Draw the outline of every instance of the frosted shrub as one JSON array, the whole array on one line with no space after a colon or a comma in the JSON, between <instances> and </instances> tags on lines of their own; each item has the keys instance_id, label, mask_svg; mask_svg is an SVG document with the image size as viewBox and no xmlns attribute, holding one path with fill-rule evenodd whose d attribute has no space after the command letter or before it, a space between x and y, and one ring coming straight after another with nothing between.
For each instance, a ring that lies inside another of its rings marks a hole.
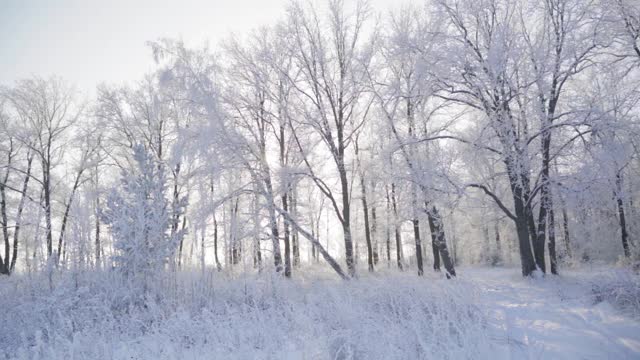
<instances>
[{"instance_id":1,"label":"frosted shrub","mask_svg":"<svg viewBox=\"0 0 640 360\"><path fill-rule=\"evenodd\" d=\"M623 313L640 319L640 276L630 271L619 270L605 273L592 282L592 290L595 302L607 301Z\"/></svg>"}]
</instances>

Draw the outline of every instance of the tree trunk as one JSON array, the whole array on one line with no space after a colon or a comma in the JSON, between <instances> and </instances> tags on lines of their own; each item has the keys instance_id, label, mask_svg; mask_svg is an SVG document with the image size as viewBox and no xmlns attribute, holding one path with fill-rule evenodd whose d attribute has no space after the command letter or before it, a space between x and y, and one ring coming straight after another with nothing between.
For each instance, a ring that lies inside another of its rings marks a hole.
<instances>
[{"instance_id":1,"label":"tree trunk","mask_svg":"<svg viewBox=\"0 0 640 360\"><path fill-rule=\"evenodd\" d=\"M260 232L259 209L259 205L258 192L254 187L254 195L252 198L252 205L251 212L253 216L253 264L254 268L261 272L262 270L262 255L260 245Z\"/></svg>"},{"instance_id":2,"label":"tree trunk","mask_svg":"<svg viewBox=\"0 0 640 360\"><path fill-rule=\"evenodd\" d=\"M439 250L437 244L438 241L437 236L438 231L435 223L433 217L428 215L428 221L431 234L432 244L432 252L434 260L433 267L434 271L440 271L440 257Z\"/></svg>"},{"instance_id":3,"label":"tree trunk","mask_svg":"<svg viewBox=\"0 0 640 360\"><path fill-rule=\"evenodd\" d=\"M377 228L378 230L377 216L376 207L374 206L371 210L372 223L371 226L372 247L373 251L373 260L374 266L378 264L379 260L379 250L378 233Z\"/></svg>"},{"instance_id":4,"label":"tree trunk","mask_svg":"<svg viewBox=\"0 0 640 360\"><path fill-rule=\"evenodd\" d=\"M348 280L350 277L343 272L341 267L316 238L315 238L308 232L302 228L294 221L290 218L290 214L280 209L277 210L288 220L289 220L291 225L297 229L302 236L308 239L311 243L315 245L318 250L325 260L340 277L345 280Z\"/></svg>"},{"instance_id":5,"label":"tree trunk","mask_svg":"<svg viewBox=\"0 0 640 360\"><path fill-rule=\"evenodd\" d=\"M417 196L416 191L415 184L411 184L412 207L413 217L412 222L414 234L416 257L418 271L418 275L421 276L424 274L422 253L422 247L420 233L420 228L418 216L418 211Z\"/></svg>"},{"instance_id":6,"label":"tree trunk","mask_svg":"<svg viewBox=\"0 0 640 360\"><path fill-rule=\"evenodd\" d=\"M238 212L239 198L236 198L231 211L230 232L231 254L231 264L236 265L240 263L241 257L241 245L239 240L237 237L237 220Z\"/></svg>"},{"instance_id":7,"label":"tree trunk","mask_svg":"<svg viewBox=\"0 0 640 360\"><path fill-rule=\"evenodd\" d=\"M625 212L623 198L622 193L623 185L623 180L621 171L617 171L615 182L616 188L615 195L617 207L619 224L621 232L621 239L623 248L624 256L629 259L630 255L629 242L626 223Z\"/></svg>"},{"instance_id":8,"label":"tree trunk","mask_svg":"<svg viewBox=\"0 0 640 360\"><path fill-rule=\"evenodd\" d=\"M95 219L96 223L95 234L95 260L96 268L100 268L101 264L100 265L101 253L101 237L100 208L100 196L98 193L96 196L96 214Z\"/></svg>"},{"instance_id":9,"label":"tree trunk","mask_svg":"<svg viewBox=\"0 0 640 360\"><path fill-rule=\"evenodd\" d=\"M290 278L292 270L291 261L291 253L290 234L289 223L287 219L283 219L284 235L284 247L285 257L284 261L285 265L284 272L286 277ZM284 124L280 124L280 131L279 143L280 151L280 165L283 169L286 165L285 142L285 128ZM282 205L285 212L289 211L288 203L289 183L288 184L289 179L287 177L285 181L283 193L281 197Z\"/></svg>"},{"instance_id":10,"label":"tree trunk","mask_svg":"<svg viewBox=\"0 0 640 360\"><path fill-rule=\"evenodd\" d=\"M548 247L550 262L550 270L553 275L558 275L558 266L556 248L555 223L555 216L553 206L550 206L548 214L549 225L548 232Z\"/></svg>"},{"instance_id":11,"label":"tree trunk","mask_svg":"<svg viewBox=\"0 0 640 360\"><path fill-rule=\"evenodd\" d=\"M22 219L22 215L25 201L27 197L27 193L31 170L33 157L29 153L27 156L27 168L24 180L22 189L21 196L18 206L15 223L13 247L13 254L10 266L9 273L12 273L15 268L18 252L19 238L19 234L21 227Z\"/></svg>"},{"instance_id":12,"label":"tree trunk","mask_svg":"<svg viewBox=\"0 0 640 360\"><path fill-rule=\"evenodd\" d=\"M567 211L564 202L561 204L562 208L562 212L563 234L563 241L564 239L566 253L568 257L572 257L572 255L570 243L571 243L570 236L569 221Z\"/></svg>"},{"instance_id":13,"label":"tree trunk","mask_svg":"<svg viewBox=\"0 0 640 360\"><path fill-rule=\"evenodd\" d=\"M293 227L291 235L292 244L293 262L293 267L298 267L300 264L300 255L299 238L299 234L296 228ZM297 190L295 182L292 186L290 195L291 201L291 214L294 219L297 219L297 214L298 216L297 209L298 211L297 202Z\"/></svg>"},{"instance_id":14,"label":"tree trunk","mask_svg":"<svg viewBox=\"0 0 640 360\"><path fill-rule=\"evenodd\" d=\"M439 249L437 245L438 241L438 229L434 220L433 216L429 215L428 210L428 204L429 203L425 202L425 206L427 210L427 215L429 227L431 235L432 244L432 252L434 261L433 266L434 271L440 271L440 256Z\"/></svg>"},{"instance_id":15,"label":"tree trunk","mask_svg":"<svg viewBox=\"0 0 640 360\"><path fill-rule=\"evenodd\" d=\"M178 255L178 268L181 269L182 263L183 246L184 242L184 234L180 239ZM186 216L183 216L182 225L182 227L183 233L186 228L187 221Z\"/></svg>"},{"instance_id":16,"label":"tree trunk","mask_svg":"<svg viewBox=\"0 0 640 360\"><path fill-rule=\"evenodd\" d=\"M515 215L515 221L517 233L522 273L523 276L530 276L536 268L536 264L533 255L530 239L529 220L527 212L525 209L525 202L522 195L522 188L520 184L510 176L510 184L513 196Z\"/></svg>"},{"instance_id":17,"label":"tree trunk","mask_svg":"<svg viewBox=\"0 0 640 360\"><path fill-rule=\"evenodd\" d=\"M371 237L369 219L368 202L367 204L366 189L365 181L361 173L361 185L363 213L364 219L364 224L365 236L367 248L367 256L368 270L373 273L374 270L374 265L372 244Z\"/></svg>"},{"instance_id":18,"label":"tree trunk","mask_svg":"<svg viewBox=\"0 0 640 360\"><path fill-rule=\"evenodd\" d=\"M445 268L447 278L456 276L454 265L447 248L446 238L443 224L442 219L436 207L434 206L427 212L428 218L431 225L436 234L436 245L441 259Z\"/></svg>"},{"instance_id":19,"label":"tree trunk","mask_svg":"<svg viewBox=\"0 0 640 360\"><path fill-rule=\"evenodd\" d=\"M5 187L8 180L9 174L8 168L6 171L6 175L3 180L3 182L0 186L0 210L1 218L0 218L4 243L4 253L5 255L4 262L0 262L0 274L4 274L9 275L10 273L11 254L10 250L10 242L8 230L7 206L6 197L6 192Z\"/></svg>"},{"instance_id":20,"label":"tree trunk","mask_svg":"<svg viewBox=\"0 0 640 360\"><path fill-rule=\"evenodd\" d=\"M366 182L360 159L360 157L357 138L355 144L355 153L357 165L359 172L361 192L361 197L363 214L364 224L365 237L367 249L367 257L368 271L373 273L374 269L373 248L372 249L371 231L369 219L369 211L367 199L367 195Z\"/></svg>"},{"instance_id":21,"label":"tree trunk","mask_svg":"<svg viewBox=\"0 0 640 360\"><path fill-rule=\"evenodd\" d=\"M390 247L391 249L390 222L390 199L388 187L389 186L385 185L386 199L386 213L385 211L386 218L385 237L386 251L386 258L388 267L392 266L391 265L391 252Z\"/></svg>"},{"instance_id":22,"label":"tree trunk","mask_svg":"<svg viewBox=\"0 0 640 360\"><path fill-rule=\"evenodd\" d=\"M284 253L285 257L284 262L285 264L284 273L286 277L290 278L292 273L291 266L291 255L290 238L290 234L289 223L287 219L284 219L283 223L284 231ZM286 190L282 196L282 200L283 210L287 212L289 211L288 204L288 198Z\"/></svg>"},{"instance_id":23,"label":"tree trunk","mask_svg":"<svg viewBox=\"0 0 640 360\"><path fill-rule=\"evenodd\" d=\"M274 265L276 272L282 271L282 255L280 249L280 242L277 218L275 207L275 201L273 197L273 189L270 177L267 169L267 173L264 179L266 190L264 195L267 197L268 208L269 218L269 222L271 229L271 236L273 251L273 257Z\"/></svg>"},{"instance_id":24,"label":"tree trunk","mask_svg":"<svg viewBox=\"0 0 640 360\"><path fill-rule=\"evenodd\" d=\"M254 268L258 269L259 272L262 271L262 254L261 252L259 239L254 239L253 257L254 263Z\"/></svg>"},{"instance_id":25,"label":"tree trunk","mask_svg":"<svg viewBox=\"0 0 640 360\"><path fill-rule=\"evenodd\" d=\"M61 226L58 242L56 263L60 261L64 238L70 210L74 200L75 194L80 184L80 179L84 170L85 169L80 169L77 174L74 183L69 199L66 205L65 210L62 221Z\"/></svg>"},{"instance_id":26,"label":"tree trunk","mask_svg":"<svg viewBox=\"0 0 640 360\"><path fill-rule=\"evenodd\" d=\"M344 164L344 150L342 150L342 154L339 161L339 169L342 198L342 225L344 237L345 253L345 258L348 271L350 277L355 277L356 271L353 252L354 254L350 223L350 202L348 178Z\"/></svg>"},{"instance_id":27,"label":"tree trunk","mask_svg":"<svg viewBox=\"0 0 640 360\"><path fill-rule=\"evenodd\" d=\"M310 218L311 236L314 238L318 239L318 242L320 242L319 234L317 230L316 232L317 227L315 223L314 218L312 215ZM316 245L312 243L311 248L311 262L316 264L317 260L317 250Z\"/></svg>"},{"instance_id":28,"label":"tree trunk","mask_svg":"<svg viewBox=\"0 0 640 360\"><path fill-rule=\"evenodd\" d=\"M395 183L392 183L391 188L392 188L391 193L391 197L394 216L395 241L396 243L396 258L398 269L403 270L403 266L402 259L403 261L402 242L398 214L396 196L396 188Z\"/></svg>"},{"instance_id":29,"label":"tree trunk","mask_svg":"<svg viewBox=\"0 0 640 360\"><path fill-rule=\"evenodd\" d=\"M6 188L9 178L13 155L13 143L11 139L9 139L10 145L6 167L5 174L0 185L0 213L1 217L0 219L2 227L3 238L5 247L5 255L4 262L0 262L0 274L4 274L9 275L10 273L11 255L10 242L8 230L9 224L8 225L7 209Z\"/></svg>"},{"instance_id":30,"label":"tree trunk","mask_svg":"<svg viewBox=\"0 0 640 360\"><path fill-rule=\"evenodd\" d=\"M53 251L52 236L52 226L51 205L50 182L48 165L47 161L42 163L43 171L43 185L44 197L45 219L46 232L47 250L47 256L51 257Z\"/></svg>"},{"instance_id":31,"label":"tree trunk","mask_svg":"<svg viewBox=\"0 0 640 360\"><path fill-rule=\"evenodd\" d=\"M418 270L418 275L422 276L424 272L423 267L422 248L418 215L418 205L415 182L412 182L411 187L411 199L412 213L413 217L412 222L414 233L414 237L416 252L416 258ZM411 141L415 141L414 132L414 115L413 108L414 104L410 96L406 98L406 106L408 126L408 136ZM412 157L410 158L407 153L406 158L407 163L414 174L412 162L411 160L414 156L411 146L408 150ZM408 90L411 91L410 87Z\"/></svg>"},{"instance_id":32,"label":"tree trunk","mask_svg":"<svg viewBox=\"0 0 640 360\"><path fill-rule=\"evenodd\" d=\"M214 257L216 265L216 268L219 272L222 268L221 263L220 263L218 255L218 225L216 217L214 212L213 220L214 224Z\"/></svg>"},{"instance_id":33,"label":"tree trunk","mask_svg":"<svg viewBox=\"0 0 640 360\"><path fill-rule=\"evenodd\" d=\"M177 163L173 175L173 184L172 205L171 203L172 209L172 218L173 216L171 227L171 238L175 235L178 229L180 220L180 213L178 212L179 194L179 189L178 182L179 176L181 169L181 163ZM182 248L182 240L180 246ZM179 261L180 264L180 258Z\"/></svg>"},{"instance_id":34,"label":"tree trunk","mask_svg":"<svg viewBox=\"0 0 640 360\"><path fill-rule=\"evenodd\" d=\"M486 255L483 260L485 264L494 265L492 257L491 246L489 236L489 230L488 225L486 219L485 220L484 217L480 220L483 222L482 229L483 237L483 241Z\"/></svg>"},{"instance_id":35,"label":"tree trunk","mask_svg":"<svg viewBox=\"0 0 640 360\"><path fill-rule=\"evenodd\" d=\"M499 220L496 220L494 224L495 239L497 256L499 261L502 261L502 246L500 233L499 224Z\"/></svg>"},{"instance_id":36,"label":"tree trunk","mask_svg":"<svg viewBox=\"0 0 640 360\"><path fill-rule=\"evenodd\" d=\"M548 214L553 205L550 193L549 183L550 167L550 148L551 136L549 130L543 134L542 141L542 165L540 191L540 201L537 232L534 236L533 246L535 259L537 266L543 273L546 272L546 264L544 256L544 246L546 239L546 230Z\"/></svg>"},{"instance_id":37,"label":"tree trunk","mask_svg":"<svg viewBox=\"0 0 640 360\"><path fill-rule=\"evenodd\" d=\"M415 243L416 251L416 255L418 271L418 276L422 276L424 272L423 267L422 248L420 234L420 230L419 221L416 217L412 221L413 226Z\"/></svg>"}]
</instances>

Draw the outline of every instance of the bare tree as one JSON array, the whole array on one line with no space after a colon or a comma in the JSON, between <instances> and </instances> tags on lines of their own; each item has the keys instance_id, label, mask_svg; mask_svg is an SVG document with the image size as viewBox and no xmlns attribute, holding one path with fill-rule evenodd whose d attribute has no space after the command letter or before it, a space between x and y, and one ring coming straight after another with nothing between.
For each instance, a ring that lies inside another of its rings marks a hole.
<instances>
[{"instance_id":1,"label":"bare tree","mask_svg":"<svg viewBox=\"0 0 640 360\"><path fill-rule=\"evenodd\" d=\"M53 171L63 156L66 143L66 133L82 114L83 108L75 103L73 90L61 80L56 78L45 79L39 78L19 81L15 87L5 92L4 96L15 110L18 117L24 125L25 129L21 136L23 143L30 148L39 161L42 173L42 177L37 181L42 185L45 217L47 255L51 258L53 251L53 239L52 216L53 206L52 195L54 183Z\"/></svg>"},{"instance_id":2,"label":"bare tree","mask_svg":"<svg viewBox=\"0 0 640 360\"><path fill-rule=\"evenodd\" d=\"M345 255L349 275L354 276L356 272L354 260L351 224L351 203L348 161L348 150L365 119L369 101L364 93L365 70L369 63L371 54L364 38L363 31L369 12L365 2L358 2L352 10L341 1L330 1L327 13L322 15L312 6L304 7L299 3L294 3L288 8L287 30L291 35L292 54L301 74L295 79L291 79L302 105L300 109L301 115L297 122L311 128L326 147L336 167L339 184L340 196L336 196L327 182L319 177L317 168L305 157L304 162L308 168L309 176L328 199L342 227L344 237ZM310 153L310 148L296 137L296 142L302 154Z\"/></svg>"}]
</instances>

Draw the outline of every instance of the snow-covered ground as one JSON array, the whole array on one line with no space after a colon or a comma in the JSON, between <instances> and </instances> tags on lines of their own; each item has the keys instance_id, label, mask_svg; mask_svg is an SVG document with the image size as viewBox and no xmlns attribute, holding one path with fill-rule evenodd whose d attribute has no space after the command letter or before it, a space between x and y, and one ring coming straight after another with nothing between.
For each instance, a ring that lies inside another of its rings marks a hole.
<instances>
[{"instance_id":1,"label":"snow-covered ground","mask_svg":"<svg viewBox=\"0 0 640 360\"><path fill-rule=\"evenodd\" d=\"M466 269L465 275L481 289L481 301L478 305L486 312L490 324L492 341L496 347L492 358L497 359L640 359L640 323L632 315L615 308L599 294L594 292L594 286L602 282L632 276L623 272L618 274L612 271L567 272L561 277L548 277L544 279L524 279L518 276L517 271L502 269ZM640 285L637 278L623 283L627 285ZM640 289L635 289L636 295Z\"/></svg>"},{"instance_id":2,"label":"snow-covered ground","mask_svg":"<svg viewBox=\"0 0 640 360\"><path fill-rule=\"evenodd\" d=\"M411 272L399 273L386 271L347 282L338 280L328 273L317 269L308 269L291 282L269 275L224 275L214 272L203 277L195 273L166 279L151 288L152 300L135 304L126 289L116 287L113 275L87 273L52 280L55 288L50 290L48 279L0 278L0 295L3 305L0 314L0 357L11 359L248 359L402 359L413 358L438 359L640 359L640 324L636 304L612 294L638 293L638 276L620 269L565 271L562 277L547 277L543 279L522 279L517 269L485 268L460 268L460 278L450 282L433 273L419 279Z\"/></svg>"}]
</instances>

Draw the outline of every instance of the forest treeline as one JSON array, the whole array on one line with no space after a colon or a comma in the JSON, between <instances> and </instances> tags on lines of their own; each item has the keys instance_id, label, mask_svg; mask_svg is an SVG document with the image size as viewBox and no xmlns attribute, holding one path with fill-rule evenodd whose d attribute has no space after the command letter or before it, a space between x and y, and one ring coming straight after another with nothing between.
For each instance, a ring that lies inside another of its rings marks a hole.
<instances>
[{"instance_id":1,"label":"forest treeline","mask_svg":"<svg viewBox=\"0 0 640 360\"><path fill-rule=\"evenodd\" d=\"M453 277L456 263L519 264L525 277L537 271L557 274L563 265L588 260L637 261L640 224L635 204L639 195L640 5L633 0L437 0L413 2L385 11L363 1L332 0L319 3L290 2L276 23L224 41L214 47L191 47L176 39L162 39L148 43L157 69L128 85L101 84L89 100L60 77L34 77L3 86L0 91L0 221L0 274L62 270L114 269L144 278L164 269L205 268L277 271L290 278L302 264L325 263L344 280L385 266L423 274L427 267Z\"/></svg>"}]
</instances>

